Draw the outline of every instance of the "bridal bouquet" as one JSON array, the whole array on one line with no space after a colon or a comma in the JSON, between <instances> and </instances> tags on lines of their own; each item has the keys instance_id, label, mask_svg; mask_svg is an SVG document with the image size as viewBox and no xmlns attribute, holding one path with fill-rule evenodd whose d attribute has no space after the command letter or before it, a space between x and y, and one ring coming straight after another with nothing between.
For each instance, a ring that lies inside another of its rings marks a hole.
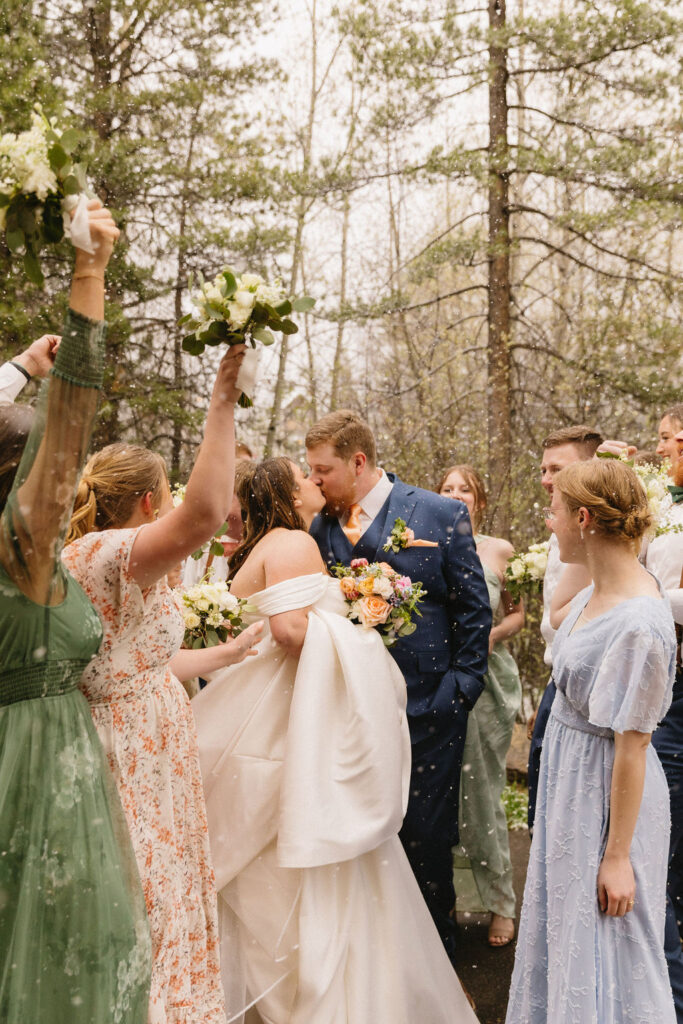
<instances>
[{"instance_id":1,"label":"bridal bouquet","mask_svg":"<svg viewBox=\"0 0 683 1024\"><path fill-rule=\"evenodd\" d=\"M224 343L229 345L246 343L255 349L257 341L267 346L275 342L273 331L288 335L298 333L298 326L288 317L291 312L306 312L314 306L315 300L309 297L288 298L280 280L268 282L258 274L244 273L239 277L230 267L224 267L211 283L206 281L199 275L199 286L195 289L191 278L189 286L194 311L180 319L179 324L191 331L182 340L183 349L193 355L201 355L207 345L214 346ZM244 408L252 405L251 399L243 393L239 402Z\"/></svg>"},{"instance_id":2,"label":"bridal bouquet","mask_svg":"<svg viewBox=\"0 0 683 1024\"><path fill-rule=\"evenodd\" d=\"M650 513L653 519L653 524L647 535L650 540L667 533L680 532L683 528L681 524L671 521L670 516L673 508L673 504L668 486L672 482L665 465L658 466L648 463L637 463L625 453L617 456L609 452L597 452L599 458L616 458L632 468L644 488Z\"/></svg>"},{"instance_id":3,"label":"bridal bouquet","mask_svg":"<svg viewBox=\"0 0 683 1024\"><path fill-rule=\"evenodd\" d=\"M331 568L332 573L338 577L342 594L348 606L347 617L365 628L377 628L381 631L384 644L388 647L396 643L399 638L411 635L418 628L412 617L421 614L417 606L426 594L420 583L413 583L410 578L397 573L387 562L369 563L367 559L361 558L352 560L349 567L339 564Z\"/></svg>"},{"instance_id":4,"label":"bridal bouquet","mask_svg":"<svg viewBox=\"0 0 683 1024\"><path fill-rule=\"evenodd\" d=\"M194 560L198 561L208 552L215 557L221 557L225 554L221 538L225 535L228 525L225 521L211 539L190 555ZM171 491L171 495L174 507L178 507L185 499L186 489L186 485L176 484Z\"/></svg>"},{"instance_id":5,"label":"bridal bouquet","mask_svg":"<svg viewBox=\"0 0 683 1024\"><path fill-rule=\"evenodd\" d=\"M19 134L7 133L0 136L0 232L4 231L5 243L12 254L23 254L25 273L32 283L42 286L44 280L38 255L45 244L58 243L66 236L76 238L69 213L77 207L81 196L86 203L85 165L76 161L75 155L86 137L73 127L61 132L54 121L49 121L38 107L32 116L30 129ZM81 212L78 227L81 236L77 244L91 252L86 215L84 236Z\"/></svg>"},{"instance_id":6,"label":"bridal bouquet","mask_svg":"<svg viewBox=\"0 0 683 1024\"><path fill-rule=\"evenodd\" d=\"M246 627L242 620L242 615L248 608L248 602L244 599L239 599L231 594L227 583L222 581L212 582L210 573L200 582L181 594L183 616L185 625L184 646L191 649L209 648L224 642L230 637L237 637Z\"/></svg>"},{"instance_id":7,"label":"bridal bouquet","mask_svg":"<svg viewBox=\"0 0 683 1024\"><path fill-rule=\"evenodd\" d=\"M524 592L532 593L541 591L542 584L547 566L549 541L531 544L527 551L514 553L508 561L504 574L505 580L505 586L515 603L520 600Z\"/></svg>"}]
</instances>

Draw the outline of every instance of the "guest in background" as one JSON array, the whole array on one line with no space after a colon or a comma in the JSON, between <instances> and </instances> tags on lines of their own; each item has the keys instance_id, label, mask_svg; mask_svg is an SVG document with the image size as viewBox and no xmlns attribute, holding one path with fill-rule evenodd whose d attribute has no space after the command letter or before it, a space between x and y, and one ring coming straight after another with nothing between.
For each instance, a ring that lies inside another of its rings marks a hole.
<instances>
[{"instance_id":1,"label":"guest in background","mask_svg":"<svg viewBox=\"0 0 683 1024\"><path fill-rule=\"evenodd\" d=\"M678 458L678 449L675 436L683 427L683 402L671 407L663 413L658 429L658 438L657 453L669 461L671 475L673 476L674 467Z\"/></svg>"},{"instance_id":2,"label":"guest in background","mask_svg":"<svg viewBox=\"0 0 683 1024\"><path fill-rule=\"evenodd\" d=\"M681 949L683 934L683 677L679 648L672 703L663 721L654 734L652 742L662 764L669 786L671 821L667 891L667 914L664 946L678 1022L683 1024L683 953ZM651 540L645 549L645 564L666 590L673 612L674 620L680 627L683 623L683 532L669 531ZM671 522L683 531L683 460L679 453L679 442L677 442L677 454L672 464L673 484L671 489L674 506L670 514Z\"/></svg>"},{"instance_id":3,"label":"guest in background","mask_svg":"<svg viewBox=\"0 0 683 1024\"><path fill-rule=\"evenodd\" d=\"M462 501L468 508L477 552L482 563L494 619L489 638L489 655L484 690L468 717L460 791L460 846L456 853L468 858L483 909L491 914L488 941L493 948L507 945L514 937L515 900L506 816L501 797L506 780L506 758L512 736L513 724L521 703L521 684L516 663L503 642L518 633L524 624L523 603L514 601L505 586L505 567L514 550L510 542L502 538L491 537L479 532L487 502L486 490L481 476L469 464L458 464L446 470L437 489L439 493Z\"/></svg>"},{"instance_id":4,"label":"guest in background","mask_svg":"<svg viewBox=\"0 0 683 1024\"><path fill-rule=\"evenodd\" d=\"M663 948L669 819L669 797L666 779L649 738L670 705L675 668L676 643L669 602L656 580L640 565L637 555L641 538L652 522L645 492L633 470L622 463L597 459L568 466L556 475L549 517L563 563L582 564L593 582L562 609L552 608L551 622L558 631L553 646L553 674L557 687L543 747L536 816L506 1024L571 1024L591 1021L597 1024L674 1024L675 1014Z\"/></svg>"},{"instance_id":5,"label":"guest in background","mask_svg":"<svg viewBox=\"0 0 683 1024\"><path fill-rule=\"evenodd\" d=\"M580 425L558 429L547 436L543 442L543 454L541 466L541 486L552 499L554 477L561 469L578 461L592 459L603 439L599 432L592 427ZM528 764L528 787L529 791L528 820L529 828L533 831L537 784L543 738L555 693L555 686L551 677L537 711L531 716L527 724L528 734L531 741ZM556 537L552 533L550 540L547 565L543 585L543 615L541 625L541 634L546 644L544 662L552 670L552 644L555 632L550 622L550 609L554 591L563 573ZM576 579L576 593L591 581L585 574Z\"/></svg>"}]
</instances>

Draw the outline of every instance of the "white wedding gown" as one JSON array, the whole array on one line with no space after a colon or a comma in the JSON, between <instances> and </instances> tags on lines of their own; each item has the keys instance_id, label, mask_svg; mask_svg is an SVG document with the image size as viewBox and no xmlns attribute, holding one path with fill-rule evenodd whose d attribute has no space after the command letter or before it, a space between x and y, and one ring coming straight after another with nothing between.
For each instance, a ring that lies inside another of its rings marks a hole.
<instances>
[{"instance_id":1,"label":"white wedding gown","mask_svg":"<svg viewBox=\"0 0 683 1024\"><path fill-rule=\"evenodd\" d=\"M338 582L322 574L301 576L265 589L249 599L261 618L312 605L304 647L298 660L286 654L267 631L256 656L222 672L193 700L219 901L222 971L230 1020L242 1021L244 1010L255 1004L247 1017L271 1024L476 1024L476 1019L447 957L397 836L407 801L410 761L404 680L376 630L364 630L347 620Z\"/></svg>"}]
</instances>

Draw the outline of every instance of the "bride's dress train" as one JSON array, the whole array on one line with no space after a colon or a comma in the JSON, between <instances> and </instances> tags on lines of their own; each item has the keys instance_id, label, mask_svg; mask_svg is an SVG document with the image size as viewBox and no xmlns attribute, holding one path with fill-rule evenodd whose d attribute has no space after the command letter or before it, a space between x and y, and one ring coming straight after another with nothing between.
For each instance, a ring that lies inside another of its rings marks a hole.
<instances>
[{"instance_id":1,"label":"bride's dress train","mask_svg":"<svg viewBox=\"0 0 683 1024\"><path fill-rule=\"evenodd\" d=\"M348 621L337 581L318 573L287 580L250 597L258 618L312 605L304 648L298 660L286 654L267 632L257 656L221 673L194 700L222 934L222 972L230 1019L241 1020L243 1011L254 1002L264 1024L476 1024L476 1020L442 945L397 836L405 810L410 772L410 745L405 712L405 682L375 630L366 631Z\"/></svg>"}]
</instances>

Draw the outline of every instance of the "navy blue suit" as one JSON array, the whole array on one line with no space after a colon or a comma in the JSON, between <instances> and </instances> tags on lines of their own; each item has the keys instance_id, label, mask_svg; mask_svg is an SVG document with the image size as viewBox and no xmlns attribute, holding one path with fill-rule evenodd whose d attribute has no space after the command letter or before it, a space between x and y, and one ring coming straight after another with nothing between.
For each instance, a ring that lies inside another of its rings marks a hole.
<instances>
[{"instance_id":1,"label":"navy blue suit","mask_svg":"<svg viewBox=\"0 0 683 1024\"><path fill-rule=\"evenodd\" d=\"M473 541L468 513L464 504L406 484L388 474L395 485L381 510L353 549L336 518L323 513L312 523L311 531L328 566L363 557L371 561L386 561L397 571L421 583L427 592L415 633L398 641L390 650L406 679L413 762L409 803L400 838L451 960L455 949L455 925L449 915L454 903L451 848L458 840L458 805L460 776L468 713L483 689L487 664L491 611L484 575ZM397 518L402 518L418 539L437 541L439 547L415 547L386 552L382 550Z\"/></svg>"}]
</instances>

